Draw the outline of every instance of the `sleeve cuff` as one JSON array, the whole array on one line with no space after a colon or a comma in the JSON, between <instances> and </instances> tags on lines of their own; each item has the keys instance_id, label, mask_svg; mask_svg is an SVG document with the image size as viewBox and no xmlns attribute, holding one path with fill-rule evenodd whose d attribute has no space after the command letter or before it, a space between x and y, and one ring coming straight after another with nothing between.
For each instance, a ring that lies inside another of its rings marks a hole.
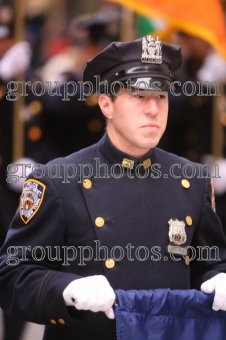
<instances>
[{"instance_id":1,"label":"sleeve cuff","mask_svg":"<svg viewBox=\"0 0 226 340\"><path fill-rule=\"evenodd\" d=\"M37 296L37 307L39 315L42 320L44 324L61 325L71 325L82 321L85 317L88 311L81 310L77 310L72 306L66 306L63 297L63 292L67 285L76 279L80 279L80 276L71 273L67 273L59 272L49 271L45 276L41 282Z\"/></svg>"}]
</instances>

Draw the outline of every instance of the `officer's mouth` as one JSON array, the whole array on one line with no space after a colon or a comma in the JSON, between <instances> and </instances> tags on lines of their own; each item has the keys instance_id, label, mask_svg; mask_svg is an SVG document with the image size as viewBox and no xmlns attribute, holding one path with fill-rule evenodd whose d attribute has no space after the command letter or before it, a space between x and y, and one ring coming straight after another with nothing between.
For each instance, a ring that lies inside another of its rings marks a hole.
<instances>
[{"instance_id":1,"label":"officer's mouth","mask_svg":"<svg viewBox=\"0 0 226 340\"><path fill-rule=\"evenodd\" d=\"M147 129L149 131L155 131L159 129L159 126L156 124L147 124L140 127L143 129Z\"/></svg>"}]
</instances>

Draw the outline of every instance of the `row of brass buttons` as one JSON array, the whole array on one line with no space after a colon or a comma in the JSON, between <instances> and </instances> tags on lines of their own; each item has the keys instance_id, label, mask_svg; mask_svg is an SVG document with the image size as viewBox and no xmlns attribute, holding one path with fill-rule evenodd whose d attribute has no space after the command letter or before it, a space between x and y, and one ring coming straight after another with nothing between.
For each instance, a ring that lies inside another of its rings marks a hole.
<instances>
[{"instance_id":1,"label":"row of brass buttons","mask_svg":"<svg viewBox=\"0 0 226 340\"><path fill-rule=\"evenodd\" d=\"M58 318L58 323L63 325L64 323L65 325L65 320L61 318L59 320ZM51 324L56 325L57 323L57 321L53 319L50 320Z\"/></svg>"},{"instance_id":2,"label":"row of brass buttons","mask_svg":"<svg viewBox=\"0 0 226 340\"><path fill-rule=\"evenodd\" d=\"M98 217L95 219L95 223L96 227L100 228L104 226L105 222L104 218L100 217ZM106 268L111 269L115 267L115 261L112 259L107 259L105 262L105 264ZM83 183L83 187L88 190L89 189L92 187L92 183L91 180L87 179L85 179ZM190 183L188 180L184 179L181 182L182 186L187 189L190 187ZM186 218L186 222L188 226L191 226L193 222L191 216L187 216ZM187 256L185 260L185 264L188 265L189 265L189 257Z\"/></svg>"},{"instance_id":3,"label":"row of brass buttons","mask_svg":"<svg viewBox=\"0 0 226 340\"><path fill-rule=\"evenodd\" d=\"M89 189L92 187L92 181L89 179L85 179L83 183L83 187L88 190ZM188 180L184 179L181 181L182 186L187 189L190 187L190 182Z\"/></svg>"}]
</instances>

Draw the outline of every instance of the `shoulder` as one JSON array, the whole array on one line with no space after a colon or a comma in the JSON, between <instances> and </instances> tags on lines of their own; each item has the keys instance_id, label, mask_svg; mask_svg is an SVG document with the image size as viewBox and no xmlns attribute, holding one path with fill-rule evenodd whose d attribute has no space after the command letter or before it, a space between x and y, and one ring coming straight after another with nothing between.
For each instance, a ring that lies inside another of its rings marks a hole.
<instances>
[{"instance_id":1,"label":"shoulder","mask_svg":"<svg viewBox=\"0 0 226 340\"><path fill-rule=\"evenodd\" d=\"M97 144L95 144L91 146L80 150L65 157L57 158L52 160L46 164L47 166L50 165L58 164L62 165L67 164L79 164L92 163L93 159L97 156L98 152L98 148Z\"/></svg>"},{"instance_id":2,"label":"shoulder","mask_svg":"<svg viewBox=\"0 0 226 340\"><path fill-rule=\"evenodd\" d=\"M162 164L167 163L165 164L172 163L170 164L174 163L187 164L187 163L192 164L196 164L198 163L194 163L185 158L172 153L166 151L157 147L155 149L155 156L159 161L160 159Z\"/></svg>"},{"instance_id":3,"label":"shoulder","mask_svg":"<svg viewBox=\"0 0 226 340\"><path fill-rule=\"evenodd\" d=\"M84 176L89 169L93 167L95 161L95 157L98 157L99 153L97 143L91 146L69 155L65 157L57 158L52 160L46 164L36 164L35 168L33 168L32 173L28 176L27 180L31 181L35 179L39 181L48 187L53 185L58 188L62 188L62 184L74 182L81 183L81 175ZM64 185L63 187L69 187Z\"/></svg>"},{"instance_id":4,"label":"shoulder","mask_svg":"<svg viewBox=\"0 0 226 340\"><path fill-rule=\"evenodd\" d=\"M211 189L211 178L213 173L218 173L218 168L215 169L216 164L203 164L192 162L187 159L165 151L159 148L155 148L154 156L154 161L160 170L163 178L167 178L171 180L170 182L174 183L175 180L180 182L183 186L191 187L193 189L189 191L204 193L205 191L209 197Z\"/></svg>"},{"instance_id":5,"label":"shoulder","mask_svg":"<svg viewBox=\"0 0 226 340\"><path fill-rule=\"evenodd\" d=\"M183 157L181 157L175 154L167 152L159 148L155 148L155 162L161 164L162 169L163 168L167 168L168 170L173 169L180 169L180 172L184 172L186 174L191 177L199 177L200 174L207 175L209 174L211 169L213 165L209 164L204 164L193 162ZM191 175L193 174L194 176Z\"/></svg>"}]
</instances>

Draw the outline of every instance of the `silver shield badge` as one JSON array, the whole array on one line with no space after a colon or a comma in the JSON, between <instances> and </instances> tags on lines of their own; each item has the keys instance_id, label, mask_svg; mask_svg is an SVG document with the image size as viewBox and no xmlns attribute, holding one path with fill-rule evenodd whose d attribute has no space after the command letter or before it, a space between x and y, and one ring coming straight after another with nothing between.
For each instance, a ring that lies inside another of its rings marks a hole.
<instances>
[{"instance_id":1,"label":"silver shield badge","mask_svg":"<svg viewBox=\"0 0 226 340\"><path fill-rule=\"evenodd\" d=\"M185 225L184 221L180 221L177 219L171 219L168 221L169 225L169 234L170 245L167 246L167 252L173 253L179 255L186 256L187 254L187 249L183 247L180 246L185 243L187 239L187 237L185 229Z\"/></svg>"},{"instance_id":2,"label":"silver shield badge","mask_svg":"<svg viewBox=\"0 0 226 340\"><path fill-rule=\"evenodd\" d=\"M142 52L141 61L144 63L150 63L161 64L162 62L162 45L160 40L156 39L150 35L149 35L145 37L144 36L142 43Z\"/></svg>"}]
</instances>

